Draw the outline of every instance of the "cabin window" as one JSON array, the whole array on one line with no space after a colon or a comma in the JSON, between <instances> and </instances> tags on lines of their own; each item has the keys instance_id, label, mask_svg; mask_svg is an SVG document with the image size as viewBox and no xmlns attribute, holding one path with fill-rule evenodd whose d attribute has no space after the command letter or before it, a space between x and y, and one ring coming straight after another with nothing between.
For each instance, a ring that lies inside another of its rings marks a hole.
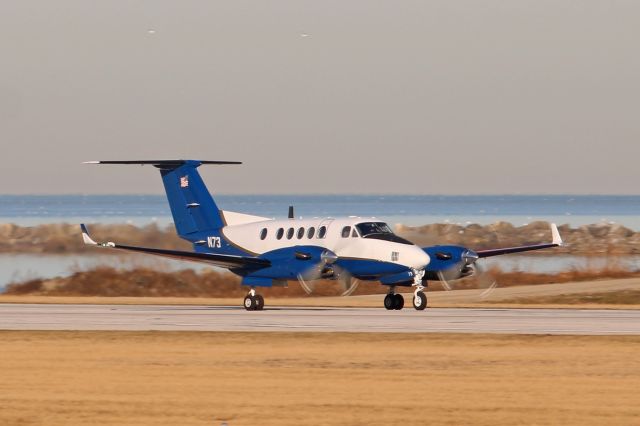
<instances>
[{"instance_id":1,"label":"cabin window","mask_svg":"<svg viewBox=\"0 0 640 426\"><path fill-rule=\"evenodd\" d=\"M276 236L278 240L282 239L282 238L284 234L284 230L283 228L279 228L277 232L277 234Z\"/></svg>"},{"instance_id":2,"label":"cabin window","mask_svg":"<svg viewBox=\"0 0 640 426\"><path fill-rule=\"evenodd\" d=\"M305 229L302 227L300 227L297 232L297 237L298 239L302 239L305 233Z\"/></svg>"},{"instance_id":3,"label":"cabin window","mask_svg":"<svg viewBox=\"0 0 640 426\"><path fill-rule=\"evenodd\" d=\"M260 235L260 239L263 240L265 240L267 236L268 231L267 228L263 228L261 231Z\"/></svg>"},{"instance_id":4,"label":"cabin window","mask_svg":"<svg viewBox=\"0 0 640 426\"><path fill-rule=\"evenodd\" d=\"M351 226L345 226L342 230L341 236L343 237L341 238L345 238L349 237L349 236L351 232Z\"/></svg>"},{"instance_id":5,"label":"cabin window","mask_svg":"<svg viewBox=\"0 0 640 426\"><path fill-rule=\"evenodd\" d=\"M293 236L295 231L294 232L294 228L289 228L287 231L287 239L292 239Z\"/></svg>"},{"instance_id":6,"label":"cabin window","mask_svg":"<svg viewBox=\"0 0 640 426\"><path fill-rule=\"evenodd\" d=\"M318 235L318 239L324 239L326 235L326 226L322 226L319 228Z\"/></svg>"},{"instance_id":7,"label":"cabin window","mask_svg":"<svg viewBox=\"0 0 640 426\"><path fill-rule=\"evenodd\" d=\"M315 229L314 227L310 227L308 230L307 234L307 238L310 239L312 239L313 238L315 233Z\"/></svg>"}]
</instances>

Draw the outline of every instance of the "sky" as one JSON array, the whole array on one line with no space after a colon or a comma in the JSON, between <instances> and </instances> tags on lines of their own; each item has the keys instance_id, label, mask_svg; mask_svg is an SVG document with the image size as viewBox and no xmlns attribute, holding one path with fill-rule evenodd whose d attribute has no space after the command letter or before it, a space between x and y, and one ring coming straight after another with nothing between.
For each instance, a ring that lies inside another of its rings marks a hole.
<instances>
[{"instance_id":1,"label":"sky","mask_svg":"<svg viewBox=\"0 0 640 426\"><path fill-rule=\"evenodd\" d=\"M212 192L232 194L321 193L480 194L638 194L640 147L640 1L581 0L389 1L362 0L176 1L5 0L0 3L0 194L110 193L161 193L162 186L156 170L150 167L81 165L81 161L96 160L185 158L244 161L243 165L200 168Z\"/></svg>"}]
</instances>

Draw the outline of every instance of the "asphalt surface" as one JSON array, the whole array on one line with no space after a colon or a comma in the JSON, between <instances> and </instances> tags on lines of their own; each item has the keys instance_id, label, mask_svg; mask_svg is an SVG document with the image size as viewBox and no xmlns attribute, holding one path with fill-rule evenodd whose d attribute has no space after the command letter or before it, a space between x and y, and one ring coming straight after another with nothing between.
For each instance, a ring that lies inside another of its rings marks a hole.
<instances>
[{"instance_id":1,"label":"asphalt surface","mask_svg":"<svg viewBox=\"0 0 640 426\"><path fill-rule=\"evenodd\" d=\"M387 311L382 308L370 308L268 307L263 311L249 312L240 307L138 305L4 304L0 304L0 330L151 330L174 331L273 331L338 332L468 333L539 334L624 335L640 335L640 310L519 309L483 309L429 308L424 311L416 311L410 307L400 311Z\"/></svg>"}]
</instances>

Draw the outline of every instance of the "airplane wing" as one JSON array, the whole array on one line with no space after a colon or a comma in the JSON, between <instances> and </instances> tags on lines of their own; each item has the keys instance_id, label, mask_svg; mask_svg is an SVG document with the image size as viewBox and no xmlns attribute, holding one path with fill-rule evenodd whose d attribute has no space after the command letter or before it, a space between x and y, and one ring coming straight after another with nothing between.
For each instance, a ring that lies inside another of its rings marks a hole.
<instances>
[{"instance_id":1,"label":"airplane wing","mask_svg":"<svg viewBox=\"0 0 640 426\"><path fill-rule=\"evenodd\" d=\"M128 251L146 253L175 259L192 261L205 263L225 268L237 268L258 269L270 266L271 262L265 259L254 257L239 256L218 254L202 253L162 249L131 246L117 244L113 242L100 243L96 242L91 238L85 225L81 223L82 236L85 244L100 247L118 249Z\"/></svg>"},{"instance_id":2,"label":"airplane wing","mask_svg":"<svg viewBox=\"0 0 640 426\"><path fill-rule=\"evenodd\" d=\"M560 235L556 224L551 224L552 237L552 241L551 243L507 248L503 248L486 250L480 250L476 251L480 259L481 258L489 257L512 253L531 251L555 247L562 246L563 242Z\"/></svg>"}]
</instances>

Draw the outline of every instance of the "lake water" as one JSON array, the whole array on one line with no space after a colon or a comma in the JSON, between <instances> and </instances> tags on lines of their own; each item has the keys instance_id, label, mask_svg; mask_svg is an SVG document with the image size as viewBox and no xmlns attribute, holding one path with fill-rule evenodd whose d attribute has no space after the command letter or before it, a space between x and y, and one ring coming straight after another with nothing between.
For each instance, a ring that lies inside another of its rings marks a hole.
<instances>
[{"instance_id":1,"label":"lake water","mask_svg":"<svg viewBox=\"0 0 640 426\"><path fill-rule=\"evenodd\" d=\"M216 200L220 208L268 217L286 217L289 204L295 206L297 216L305 217L373 216L383 219L392 224L420 225L439 222L489 224L500 220L522 225L535 220L553 221L559 224L567 223L573 226L604 222L614 222L640 231L640 196L576 196L572 195L532 196L509 195L501 196L444 196L422 195L218 195ZM10 222L25 226L56 222L120 223L124 222L142 225L154 222L161 224L171 223L170 210L164 195L54 195L40 196L0 195L0 222Z\"/></svg>"},{"instance_id":2,"label":"lake water","mask_svg":"<svg viewBox=\"0 0 640 426\"><path fill-rule=\"evenodd\" d=\"M486 224L502 221L522 225L538 219L574 226L601 222L618 223L635 230L640 230L640 196L578 196L568 195L546 196L442 196L420 195L220 195L215 197L220 208L268 217L286 217L289 204L295 206L297 216L312 217L357 215L378 217L392 224L419 225L431 223ZM166 225L172 222L165 195L54 195L40 196L0 195L0 223L15 223L26 227L44 223L129 223L140 225L155 223ZM127 258L106 255L74 256L0 255L0 288L12 281L38 277L49 277L67 275L73 271L101 264L129 267L141 264L150 264L169 269L177 269L186 267L199 269L204 267L198 264L162 260L160 265L156 258L135 256ZM536 257L516 256L491 260L506 269L518 269L537 272L553 272L573 267L597 266L592 263L605 261L566 256L554 257ZM639 258L629 257L622 261L640 269Z\"/></svg>"}]
</instances>

